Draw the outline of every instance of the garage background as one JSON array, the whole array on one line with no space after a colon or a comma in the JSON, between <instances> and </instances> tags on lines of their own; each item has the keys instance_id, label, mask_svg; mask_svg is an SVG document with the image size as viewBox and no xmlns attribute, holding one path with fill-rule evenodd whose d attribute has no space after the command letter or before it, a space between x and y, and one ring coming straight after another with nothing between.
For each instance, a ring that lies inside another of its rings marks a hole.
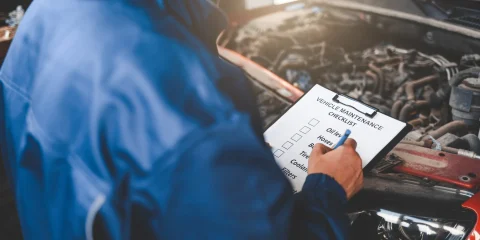
<instances>
[{"instance_id":1,"label":"garage background","mask_svg":"<svg viewBox=\"0 0 480 240\"><path fill-rule=\"evenodd\" d=\"M2 161L0 160L0 233L1 239L22 239L21 235L20 226L16 212L13 195L7 181ZM293 2L300 2L302 1L290 0L247 0L243 1L239 0L216 0L215 2L227 12L236 15L246 15L245 10L258 10L268 6L277 5L281 6L283 4ZM389 0L356 0L357 2L361 2L377 6L406 12L424 16L423 12L419 8L414 2L414 0L399 0L395 1ZM6 25L5 20L8 16L8 12L12 11L19 5L23 6L26 10L32 0L0 0L0 27Z\"/></svg>"}]
</instances>

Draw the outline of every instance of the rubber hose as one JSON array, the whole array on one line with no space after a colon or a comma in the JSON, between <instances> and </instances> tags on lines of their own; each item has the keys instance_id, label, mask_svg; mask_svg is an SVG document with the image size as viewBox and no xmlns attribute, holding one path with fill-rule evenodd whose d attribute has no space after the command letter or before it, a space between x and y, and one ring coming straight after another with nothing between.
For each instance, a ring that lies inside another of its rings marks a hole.
<instances>
[{"instance_id":1,"label":"rubber hose","mask_svg":"<svg viewBox=\"0 0 480 240\"><path fill-rule=\"evenodd\" d=\"M398 67L398 71L401 75L405 74L405 63L403 62L401 62Z\"/></svg>"},{"instance_id":2,"label":"rubber hose","mask_svg":"<svg viewBox=\"0 0 480 240\"><path fill-rule=\"evenodd\" d=\"M431 148L432 146L432 144L427 144L427 142L423 141L407 141L403 140L399 143L406 144L415 146L419 146L422 147ZM455 154L458 154L458 149L445 146L442 145L441 147L444 152Z\"/></svg>"},{"instance_id":3,"label":"rubber hose","mask_svg":"<svg viewBox=\"0 0 480 240\"><path fill-rule=\"evenodd\" d=\"M393 104L391 112L391 116L396 119L398 119L399 114L404 104L402 100L398 100Z\"/></svg>"},{"instance_id":4,"label":"rubber hose","mask_svg":"<svg viewBox=\"0 0 480 240\"><path fill-rule=\"evenodd\" d=\"M458 154L459 150L459 149L454 148L445 146L442 146L442 151L454 154Z\"/></svg>"},{"instance_id":5,"label":"rubber hose","mask_svg":"<svg viewBox=\"0 0 480 240\"><path fill-rule=\"evenodd\" d=\"M461 71L453 76L449 81L450 86L457 86L464 80L468 78L479 78L480 76L480 67L475 67L471 68Z\"/></svg>"},{"instance_id":6,"label":"rubber hose","mask_svg":"<svg viewBox=\"0 0 480 240\"><path fill-rule=\"evenodd\" d=\"M415 100L415 90L420 87L422 87L428 84L432 83L439 77L436 75L431 75L426 77L407 83L405 89L407 95L407 99L410 100Z\"/></svg>"},{"instance_id":7,"label":"rubber hose","mask_svg":"<svg viewBox=\"0 0 480 240\"><path fill-rule=\"evenodd\" d=\"M417 110L425 108L429 106L428 101L423 100L419 100L419 101L412 102L407 104L401 109L399 117L399 120L404 122L408 121L410 116L411 116L411 113Z\"/></svg>"},{"instance_id":8,"label":"rubber hose","mask_svg":"<svg viewBox=\"0 0 480 240\"><path fill-rule=\"evenodd\" d=\"M383 73L382 69L378 68L373 62L368 65L371 70L378 76L378 94L383 95L384 85L384 80Z\"/></svg>"},{"instance_id":9,"label":"rubber hose","mask_svg":"<svg viewBox=\"0 0 480 240\"><path fill-rule=\"evenodd\" d=\"M402 57L397 56L399 57L394 57L382 59L376 59L374 60L376 64L385 65L389 64L393 64L401 62L403 60Z\"/></svg>"},{"instance_id":10,"label":"rubber hose","mask_svg":"<svg viewBox=\"0 0 480 240\"><path fill-rule=\"evenodd\" d=\"M377 75L371 71L369 70L367 70L365 74L370 77L374 80L374 84L372 89L370 90L374 93L378 91L377 90L379 85L379 80Z\"/></svg>"},{"instance_id":11,"label":"rubber hose","mask_svg":"<svg viewBox=\"0 0 480 240\"><path fill-rule=\"evenodd\" d=\"M472 151L476 153L476 154L480 154L480 139L474 134L468 134L462 137L461 138L461 139L467 142L470 148L470 151Z\"/></svg>"},{"instance_id":12,"label":"rubber hose","mask_svg":"<svg viewBox=\"0 0 480 240\"><path fill-rule=\"evenodd\" d=\"M406 85L405 83L403 84L397 89L393 95L393 98L391 99L395 100L399 99L403 94L405 89L405 85Z\"/></svg>"},{"instance_id":13,"label":"rubber hose","mask_svg":"<svg viewBox=\"0 0 480 240\"><path fill-rule=\"evenodd\" d=\"M428 118L424 117L419 117L419 118L409 121L408 124L412 125L414 127L422 126L426 125L426 124L428 120Z\"/></svg>"},{"instance_id":14,"label":"rubber hose","mask_svg":"<svg viewBox=\"0 0 480 240\"><path fill-rule=\"evenodd\" d=\"M459 131L466 131L468 127L464 121L458 120L457 121L453 121L448 123L434 131L430 132L428 136L424 137L423 140L428 139L429 139L429 136L431 136L436 139L437 139L441 137L447 133L453 133Z\"/></svg>"}]
</instances>

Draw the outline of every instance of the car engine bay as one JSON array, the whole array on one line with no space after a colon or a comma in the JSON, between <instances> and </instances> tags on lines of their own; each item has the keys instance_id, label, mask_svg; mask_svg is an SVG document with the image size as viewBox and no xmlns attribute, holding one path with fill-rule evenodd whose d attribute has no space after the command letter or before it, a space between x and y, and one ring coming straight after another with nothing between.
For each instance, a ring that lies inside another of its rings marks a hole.
<instances>
[{"instance_id":1,"label":"car engine bay","mask_svg":"<svg viewBox=\"0 0 480 240\"><path fill-rule=\"evenodd\" d=\"M383 113L412 125L413 129L391 153L370 173L366 174L364 190L348 204L353 227L360 239L462 239L471 228L466 222L473 221L471 214L461 208L460 204L477 192L480 185L480 141L479 137L480 117L480 55L475 53L479 45L473 39L443 30L385 16L312 4L299 10L287 10L266 15L230 29L219 40L220 46L244 56L266 70L272 72L303 94L317 84L359 100L378 109ZM255 91L260 114L266 128L285 112L294 102L266 81L260 81L250 75Z\"/></svg>"},{"instance_id":2,"label":"car engine bay","mask_svg":"<svg viewBox=\"0 0 480 240\"><path fill-rule=\"evenodd\" d=\"M260 115L265 129L277 119L305 93L316 84L357 99L378 109L383 113L412 125L413 129L371 172L365 173L364 189L348 202L348 210L352 228L352 239L390 239L413 240L443 239L454 240L467 239L477 220L475 214L461 206L480 190L480 53L480 30L459 30L453 25L443 25L396 15L391 12L376 12L363 8L355 9L356 4L325 4L321 1L309 1L312 3L263 15L248 22L235 25L225 31L218 41L220 55L227 60L245 69L254 91ZM0 217L0 233L10 239L21 239L12 191L5 176L0 174ZM0 56L5 55L16 28L5 27L0 30Z\"/></svg>"}]
</instances>

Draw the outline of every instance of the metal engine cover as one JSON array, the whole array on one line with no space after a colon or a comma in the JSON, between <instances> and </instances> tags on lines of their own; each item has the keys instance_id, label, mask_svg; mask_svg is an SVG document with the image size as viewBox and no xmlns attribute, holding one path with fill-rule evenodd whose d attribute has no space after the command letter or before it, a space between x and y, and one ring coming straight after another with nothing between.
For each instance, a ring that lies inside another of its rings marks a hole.
<instances>
[{"instance_id":1,"label":"metal engine cover","mask_svg":"<svg viewBox=\"0 0 480 240\"><path fill-rule=\"evenodd\" d=\"M402 159L404 163L394 168L394 170L400 172L440 182L450 183L463 188L474 190L480 186L480 161L478 160L467 157L417 146L405 144L399 144L389 155L394 154Z\"/></svg>"}]
</instances>

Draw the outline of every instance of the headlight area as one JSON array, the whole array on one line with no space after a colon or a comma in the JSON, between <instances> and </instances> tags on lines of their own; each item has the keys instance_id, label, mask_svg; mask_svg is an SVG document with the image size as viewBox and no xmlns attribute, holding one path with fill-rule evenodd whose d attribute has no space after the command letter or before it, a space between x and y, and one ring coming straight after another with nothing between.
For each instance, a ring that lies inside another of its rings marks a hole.
<instances>
[{"instance_id":1,"label":"headlight area","mask_svg":"<svg viewBox=\"0 0 480 240\"><path fill-rule=\"evenodd\" d=\"M425 182L415 181L414 178L404 177L402 181L393 180L391 176L374 176L366 174L364 184L364 190L350 200L348 210L351 223L352 239L371 240L427 240L431 239L460 240L467 239L476 226L477 216L471 209L480 204L480 195L472 197L473 193L468 191L460 191L454 187L446 185L441 186L435 185L430 185Z\"/></svg>"},{"instance_id":2,"label":"headlight area","mask_svg":"<svg viewBox=\"0 0 480 240\"><path fill-rule=\"evenodd\" d=\"M352 236L356 239L365 239L378 240L382 239L420 240L437 240L441 239L450 240L459 240L466 239L468 235L475 225L475 220L462 218L456 219L444 219L409 215L383 209L376 209L374 210L368 210L349 214L352 224Z\"/></svg>"}]
</instances>

